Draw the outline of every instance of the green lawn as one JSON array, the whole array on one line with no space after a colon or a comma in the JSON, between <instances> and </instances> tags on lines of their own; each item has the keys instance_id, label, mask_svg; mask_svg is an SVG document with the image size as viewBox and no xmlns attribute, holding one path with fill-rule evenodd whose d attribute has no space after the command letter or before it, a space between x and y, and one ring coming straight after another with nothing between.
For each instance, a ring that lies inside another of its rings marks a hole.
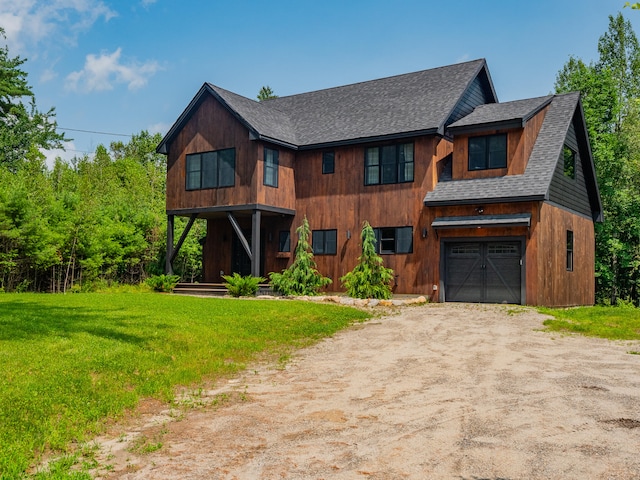
<instances>
[{"instance_id":1,"label":"green lawn","mask_svg":"<svg viewBox=\"0 0 640 480\"><path fill-rule=\"evenodd\" d=\"M103 428L106 419L114 419L135 406L142 397L154 397L171 402L177 386L194 385L242 370L250 361L266 354L275 359L288 354L292 349L308 345L368 316L365 312L341 306L308 302L201 298L139 293L61 295L31 294L0 294L0 478L19 478L47 451L71 452L73 445L89 439ZM69 478L64 474L54 478Z\"/></svg>"},{"instance_id":2,"label":"green lawn","mask_svg":"<svg viewBox=\"0 0 640 480\"><path fill-rule=\"evenodd\" d=\"M551 331L561 331L616 340L640 340L640 309L631 307L606 307L596 306L594 307L582 307L566 309L557 309L541 308L541 312L552 316L555 318L544 321L544 325Z\"/></svg>"}]
</instances>

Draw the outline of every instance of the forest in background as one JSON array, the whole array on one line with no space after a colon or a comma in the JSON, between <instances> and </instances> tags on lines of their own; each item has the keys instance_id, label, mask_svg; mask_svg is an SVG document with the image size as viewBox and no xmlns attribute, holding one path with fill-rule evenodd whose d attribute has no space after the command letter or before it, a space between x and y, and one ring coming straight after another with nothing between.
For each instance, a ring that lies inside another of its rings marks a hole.
<instances>
[{"instance_id":1,"label":"forest in background","mask_svg":"<svg viewBox=\"0 0 640 480\"><path fill-rule=\"evenodd\" d=\"M0 48L0 291L31 291L52 292L89 291L116 283L139 283L151 275L163 273L166 237L165 193L166 159L154 151L162 136L142 131L126 142L113 142L107 147L99 146L93 156L77 157L70 161L57 160L52 168L47 167L42 150L62 147L66 138L56 130L55 111L40 112L21 65L27 60L11 56L7 48ZM555 84L556 93L580 90L606 219L596 226L596 295L599 303L640 302L640 46L630 23L620 14L609 17L609 29L598 40L599 59L587 62L572 56L559 72ZM200 241L206 232L204 221L197 221L174 262L174 271L188 282L199 279L202 267ZM176 217L176 232L182 232L184 220Z\"/></svg>"}]
</instances>

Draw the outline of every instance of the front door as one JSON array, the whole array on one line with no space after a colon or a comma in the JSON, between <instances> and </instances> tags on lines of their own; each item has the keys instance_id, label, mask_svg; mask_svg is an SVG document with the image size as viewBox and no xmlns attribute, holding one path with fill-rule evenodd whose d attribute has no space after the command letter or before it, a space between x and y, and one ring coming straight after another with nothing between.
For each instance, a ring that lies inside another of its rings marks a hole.
<instances>
[{"instance_id":1,"label":"front door","mask_svg":"<svg viewBox=\"0 0 640 480\"><path fill-rule=\"evenodd\" d=\"M242 276L246 276L251 274L251 261L240 240L234 231L232 243L232 261L231 263L232 273L237 273ZM247 231L242 231L249 245L251 245L251 230Z\"/></svg>"},{"instance_id":2,"label":"front door","mask_svg":"<svg viewBox=\"0 0 640 480\"><path fill-rule=\"evenodd\" d=\"M518 241L468 241L464 242L445 242L445 300L454 302L493 303L522 303L522 243Z\"/></svg>"},{"instance_id":3,"label":"front door","mask_svg":"<svg viewBox=\"0 0 640 480\"><path fill-rule=\"evenodd\" d=\"M233 231L232 248L232 256L231 263L232 273L237 273L243 276L251 275L251 261L237 235ZM262 232L260 246L261 244L260 267L260 276L264 275L264 259L265 245L264 232ZM251 230L243 230L243 234L250 246L252 243L252 237Z\"/></svg>"}]
</instances>

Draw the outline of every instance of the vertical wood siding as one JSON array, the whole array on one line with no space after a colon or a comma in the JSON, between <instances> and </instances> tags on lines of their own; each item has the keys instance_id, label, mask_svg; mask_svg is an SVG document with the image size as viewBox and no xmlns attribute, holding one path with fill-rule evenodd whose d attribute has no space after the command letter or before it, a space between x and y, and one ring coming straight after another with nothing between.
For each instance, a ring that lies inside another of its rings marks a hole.
<instances>
[{"instance_id":1,"label":"vertical wood siding","mask_svg":"<svg viewBox=\"0 0 640 480\"><path fill-rule=\"evenodd\" d=\"M589 218L585 218L567 211L544 203L541 208L539 224L535 236L537 262L537 274L534 280L536 284L531 292L532 297L528 302L535 305L560 306L591 305L595 303L595 281L594 277L595 255L595 240L593 223ZM574 241L574 271L566 271L566 234L567 230L573 231Z\"/></svg>"}]
</instances>

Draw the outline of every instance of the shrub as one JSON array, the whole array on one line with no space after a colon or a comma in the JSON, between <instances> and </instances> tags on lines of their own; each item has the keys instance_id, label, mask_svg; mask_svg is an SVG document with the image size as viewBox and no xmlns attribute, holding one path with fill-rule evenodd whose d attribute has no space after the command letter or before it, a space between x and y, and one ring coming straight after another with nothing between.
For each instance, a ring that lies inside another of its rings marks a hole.
<instances>
[{"instance_id":1,"label":"shrub","mask_svg":"<svg viewBox=\"0 0 640 480\"><path fill-rule=\"evenodd\" d=\"M258 290L259 284L264 282L267 280L262 277L255 277L251 275L246 276L242 276L237 273L233 273L233 275L224 275L222 278L226 281L225 286L233 297L250 296L254 296Z\"/></svg>"},{"instance_id":2,"label":"shrub","mask_svg":"<svg viewBox=\"0 0 640 480\"><path fill-rule=\"evenodd\" d=\"M311 247L308 240L310 231L308 220L305 215L302 225L295 230L298 235L298 242L295 249L295 258L293 264L281 273L274 272L270 274L270 279L272 287L277 291L286 296L297 295L317 295L320 289L332 283L331 279L323 276L318 272Z\"/></svg>"},{"instance_id":3,"label":"shrub","mask_svg":"<svg viewBox=\"0 0 640 480\"><path fill-rule=\"evenodd\" d=\"M178 282L179 282L180 278L178 275L167 275L163 274L149 277L146 282L154 291L163 292L171 292Z\"/></svg>"},{"instance_id":4,"label":"shrub","mask_svg":"<svg viewBox=\"0 0 640 480\"><path fill-rule=\"evenodd\" d=\"M384 267L382 258L376 253L375 249L376 241L374 232L369 223L365 221L361 232L362 246L362 253L358 258L358 263L351 272L349 272L340 279L347 292L347 295L354 298L364 298L387 299L391 297L391 288L390 283L393 278L393 270Z\"/></svg>"}]
</instances>

